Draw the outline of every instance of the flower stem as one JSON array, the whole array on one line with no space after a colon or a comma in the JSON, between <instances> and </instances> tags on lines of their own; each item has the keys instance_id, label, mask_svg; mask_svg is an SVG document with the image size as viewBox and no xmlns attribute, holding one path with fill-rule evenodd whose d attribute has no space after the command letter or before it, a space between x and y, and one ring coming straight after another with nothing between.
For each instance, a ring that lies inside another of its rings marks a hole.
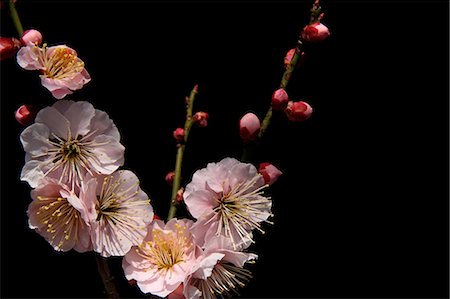
<instances>
[{"instance_id":1,"label":"flower stem","mask_svg":"<svg viewBox=\"0 0 450 299\"><path fill-rule=\"evenodd\" d=\"M21 37L22 36L24 31L18 14L13 0L9 0L9 7L10 15L13 21L15 27L19 36Z\"/></svg>"},{"instance_id":2,"label":"flower stem","mask_svg":"<svg viewBox=\"0 0 450 299\"><path fill-rule=\"evenodd\" d=\"M191 92L189 97L187 100L187 108L186 119L184 127L185 133L184 142L177 145L178 148L177 151L175 169L175 174L172 189L171 203L170 208L168 214L167 221L175 217L177 209L178 204L177 197L177 192L179 191L181 180L181 171L184 152L185 148L188 138L191 127L192 129L193 121L192 114L195 97L198 92L198 87L199 86L195 85Z\"/></svg>"},{"instance_id":3,"label":"flower stem","mask_svg":"<svg viewBox=\"0 0 450 299\"><path fill-rule=\"evenodd\" d=\"M301 40L301 37L299 36L296 49L294 54L282 77L280 85L280 89L281 88L285 90L291 78L293 72L298 63L300 56L301 58L302 46L303 44ZM261 139L270 124L271 119L272 115L272 107L269 107L269 108L264 118L261 126L259 135L259 139Z\"/></svg>"},{"instance_id":4,"label":"flower stem","mask_svg":"<svg viewBox=\"0 0 450 299\"><path fill-rule=\"evenodd\" d=\"M112 298L115 299L120 298L120 297L114 282L114 278L111 274L106 258L103 257L97 254L96 255L96 259L98 270L99 273L102 279L108 298Z\"/></svg>"}]
</instances>

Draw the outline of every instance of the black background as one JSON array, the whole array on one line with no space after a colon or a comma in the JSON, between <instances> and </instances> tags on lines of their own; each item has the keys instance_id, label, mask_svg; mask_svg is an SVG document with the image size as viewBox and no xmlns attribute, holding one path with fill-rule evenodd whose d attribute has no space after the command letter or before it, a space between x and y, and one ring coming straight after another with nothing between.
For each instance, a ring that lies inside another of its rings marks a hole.
<instances>
[{"instance_id":1,"label":"black background","mask_svg":"<svg viewBox=\"0 0 450 299\"><path fill-rule=\"evenodd\" d=\"M307 47L304 61L293 77L287 90L293 100L305 99L314 107L314 114L306 123L289 123L282 114L276 114L260 150L258 160L273 162L285 173L270 190L273 199L274 225L265 225L266 235L257 235L257 244L250 249L259 255L259 260L251 269L255 277L241 293L242 297L385 297L427 298L448 296L448 33L448 1L323 1L325 20L333 35L326 42ZM142 187L152 199L156 213L163 217L167 214L170 188L164 181L164 175L174 167L176 148L171 136L173 130L184 123L184 98L196 83L200 88L194 109L210 112L209 127L202 129L194 128L185 154L184 183L188 182L193 171L226 156L240 157L242 147L238 132L238 119L249 110L263 117L282 75L284 53L295 45L299 30L308 21L311 1L245 2L111 1L19 1L17 5L24 27L40 29L49 45L64 43L76 49L92 77L91 83L67 98L90 101L97 108L107 112L120 130L126 150L124 168L133 170L141 180ZM103 290L92 253L56 253L44 239L27 227L26 209L30 201L28 185L18 179L25 155L18 138L23 128L14 119L14 110L24 103L51 105L54 101L48 91L41 86L37 73L20 69L14 60L1 62L1 297L103 297ZM119 258L113 258L112 267L125 297L143 297L139 291L128 286L122 275ZM12 36L16 33L4 9L1 13L1 36Z\"/></svg>"}]
</instances>

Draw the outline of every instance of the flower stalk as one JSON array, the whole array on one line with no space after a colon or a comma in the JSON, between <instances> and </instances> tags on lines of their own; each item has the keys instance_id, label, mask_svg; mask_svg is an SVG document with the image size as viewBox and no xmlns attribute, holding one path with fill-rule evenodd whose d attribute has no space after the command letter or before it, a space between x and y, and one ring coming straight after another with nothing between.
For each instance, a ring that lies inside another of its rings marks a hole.
<instances>
[{"instance_id":1,"label":"flower stalk","mask_svg":"<svg viewBox=\"0 0 450 299\"><path fill-rule=\"evenodd\" d=\"M184 128L185 133L184 140L177 145L178 148L177 151L175 169L175 174L172 186L171 205L168 214L167 221L175 217L179 201L177 199L177 194L180 188L181 178L181 171L185 147L187 142L190 130L194 122L192 116L193 106L196 95L198 92L198 85L195 85L190 94L189 98L187 98L187 108L186 119L185 123Z\"/></svg>"},{"instance_id":2,"label":"flower stalk","mask_svg":"<svg viewBox=\"0 0 450 299\"><path fill-rule=\"evenodd\" d=\"M103 257L97 254L96 255L96 259L98 270L101 276L107 295L108 298L115 299L120 298L118 291L114 282L114 278L111 274L106 258Z\"/></svg>"},{"instance_id":3,"label":"flower stalk","mask_svg":"<svg viewBox=\"0 0 450 299\"><path fill-rule=\"evenodd\" d=\"M15 5L14 0L9 0L9 7L10 15L12 19L17 32L20 37L22 36L24 32L23 27L20 20L19 16L15 7Z\"/></svg>"}]
</instances>

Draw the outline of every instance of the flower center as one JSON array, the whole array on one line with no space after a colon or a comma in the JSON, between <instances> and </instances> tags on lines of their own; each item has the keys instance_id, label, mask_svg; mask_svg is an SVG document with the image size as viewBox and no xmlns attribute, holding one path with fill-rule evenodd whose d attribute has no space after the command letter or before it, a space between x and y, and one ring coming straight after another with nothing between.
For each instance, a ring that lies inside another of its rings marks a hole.
<instances>
[{"instance_id":1,"label":"flower center","mask_svg":"<svg viewBox=\"0 0 450 299\"><path fill-rule=\"evenodd\" d=\"M153 237L152 241L145 242L139 246L139 249L136 249L137 253L151 262L159 270L168 270L175 265L184 261L186 257L186 253L193 245L192 243L184 234L187 228L184 226L182 227L176 223L176 232L168 231L163 231L159 229L153 229L152 233Z\"/></svg>"},{"instance_id":2,"label":"flower center","mask_svg":"<svg viewBox=\"0 0 450 299\"><path fill-rule=\"evenodd\" d=\"M219 262L213 269L211 274L206 280L195 278L193 279L192 284L198 289L202 292L202 298L208 299L212 298L216 298L217 295L224 295L227 297L232 297L233 293L239 295L237 291L237 287L244 287L246 282L248 282L252 276L249 270L237 267L229 263L225 263Z\"/></svg>"},{"instance_id":3,"label":"flower center","mask_svg":"<svg viewBox=\"0 0 450 299\"><path fill-rule=\"evenodd\" d=\"M217 235L223 234L230 238L235 248L237 240L234 239L232 230L236 232L242 240L252 240L251 230L256 229L264 233L259 222L266 221L267 215L270 210L270 202L267 198L262 196L267 185L263 185L259 187L255 187L259 180L261 175L257 174L250 180L241 182L237 184L232 188L217 198L217 205L214 209L215 214L219 219L220 224L218 226Z\"/></svg>"},{"instance_id":4,"label":"flower center","mask_svg":"<svg viewBox=\"0 0 450 299\"><path fill-rule=\"evenodd\" d=\"M56 243L56 247L60 249L66 241L74 239L77 240L77 231L79 231L82 224L79 220L80 214L65 198L57 197L56 196L52 197L38 196L39 205L41 205L39 209L36 213L38 220L47 227L47 231L51 236L52 245Z\"/></svg>"},{"instance_id":5,"label":"flower center","mask_svg":"<svg viewBox=\"0 0 450 299\"><path fill-rule=\"evenodd\" d=\"M44 63L44 68L43 72L46 77L54 79L62 79L73 76L78 73L82 71L84 67L84 63L79 59L74 51L68 48L64 47L58 47L50 53L48 53L47 45L45 43L43 47L44 57L43 59Z\"/></svg>"}]
</instances>

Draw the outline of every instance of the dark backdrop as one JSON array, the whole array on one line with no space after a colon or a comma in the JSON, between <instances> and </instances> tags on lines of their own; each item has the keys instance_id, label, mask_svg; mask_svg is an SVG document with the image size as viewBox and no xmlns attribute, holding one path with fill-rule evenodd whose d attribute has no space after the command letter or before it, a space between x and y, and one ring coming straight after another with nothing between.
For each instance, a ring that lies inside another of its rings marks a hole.
<instances>
[{"instance_id":1,"label":"dark backdrop","mask_svg":"<svg viewBox=\"0 0 450 299\"><path fill-rule=\"evenodd\" d=\"M333 33L328 41L306 48L305 60L292 79L287 91L294 100L306 99L315 109L312 118L305 123L291 124L280 114L275 114L258 159L274 162L285 174L270 190L273 199L274 225L265 225L266 235L257 235L257 244L250 249L259 254L259 261L252 268L255 277L241 293L242 297L409 297L448 297L448 1L322 1L326 14L324 21ZM19 1L17 6L25 28L40 29L49 45L64 43L76 49L92 77L92 82L68 98L91 101L95 107L107 112L119 128L126 150L124 167L133 170L141 179L142 187L152 199L157 215L166 216L170 191L164 180L165 173L173 169L176 149L170 133L183 123L183 102L194 84L199 84L200 91L194 109L208 111L211 117L208 128L193 130L185 156L184 183L194 170L227 156L240 157L241 151L237 120L249 110L263 116L282 75L284 53L295 45L299 29L308 21L311 1L246 2L112 1ZM44 239L27 227L26 209L30 201L28 184L18 181L25 154L18 139L23 127L15 122L14 111L21 103L52 104L54 100L40 84L37 73L21 70L13 59L1 63L1 297L102 297L102 287L92 253L56 253ZM121 276L120 259L113 259L112 266L126 297L141 296L140 292L130 287ZM2 10L1 36L15 35L8 15Z\"/></svg>"}]
</instances>

